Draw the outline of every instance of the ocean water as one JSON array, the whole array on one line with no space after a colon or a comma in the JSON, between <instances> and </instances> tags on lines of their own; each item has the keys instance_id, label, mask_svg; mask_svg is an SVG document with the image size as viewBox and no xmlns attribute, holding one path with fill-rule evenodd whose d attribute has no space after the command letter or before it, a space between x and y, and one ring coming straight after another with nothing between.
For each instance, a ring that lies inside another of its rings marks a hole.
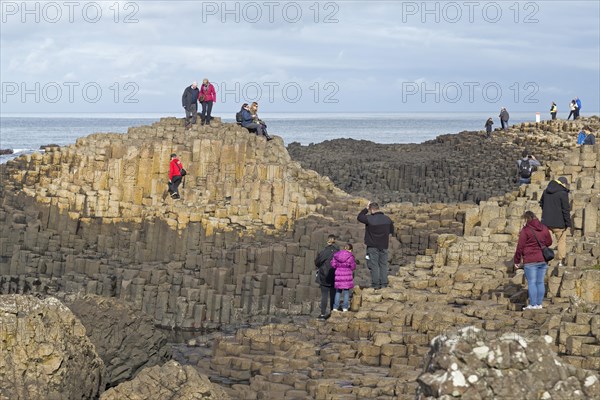
<instances>
[{"instance_id":1,"label":"ocean water","mask_svg":"<svg viewBox=\"0 0 600 400\"><path fill-rule=\"evenodd\" d=\"M304 144L316 143L337 138L351 138L368 140L379 143L419 143L433 139L439 135L456 133L466 130L482 130L486 119L490 116L494 117L495 127L501 126L495 113L384 113L379 114L333 113L265 113L260 116L268 125L269 134L281 136L286 144L297 142ZM157 121L162 117L173 115L165 114L95 114L91 118L78 114L58 114L30 116L26 115L0 115L0 149L13 149L15 154L0 156L0 164L19 155L38 151L41 146L49 144L66 145L74 143L77 138L100 132L125 133L129 127L150 124ZM535 113L511 113L511 124L535 121ZM234 122L234 115L229 116L216 114L214 116L221 116L225 122Z\"/></svg>"}]
</instances>

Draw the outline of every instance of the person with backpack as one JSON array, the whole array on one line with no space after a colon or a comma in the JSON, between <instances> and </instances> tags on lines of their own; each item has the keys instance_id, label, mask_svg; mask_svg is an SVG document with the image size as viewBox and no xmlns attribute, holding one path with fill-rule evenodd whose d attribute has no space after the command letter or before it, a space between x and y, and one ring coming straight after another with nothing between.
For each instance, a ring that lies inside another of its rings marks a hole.
<instances>
[{"instance_id":1,"label":"person with backpack","mask_svg":"<svg viewBox=\"0 0 600 400\"><path fill-rule=\"evenodd\" d=\"M522 151L522 158L517 161L517 177L519 185L531 183L531 179L532 173L542 164L527 150Z\"/></svg>"},{"instance_id":2,"label":"person with backpack","mask_svg":"<svg viewBox=\"0 0 600 400\"><path fill-rule=\"evenodd\" d=\"M577 140L577 145L583 145L585 139L587 135L586 130L586 128L582 128L582 130L578 133Z\"/></svg>"},{"instance_id":3,"label":"person with backpack","mask_svg":"<svg viewBox=\"0 0 600 400\"><path fill-rule=\"evenodd\" d=\"M334 283L335 291L335 295L333 308L333 312L339 311L340 302L340 298L343 293L343 300L342 311L346 313L349 309L349 291L354 288L353 273L356 268L356 262L352 252L353 248L352 244L348 243L344 247L344 249L335 253L331 261L331 265L335 272Z\"/></svg>"},{"instance_id":4,"label":"person with backpack","mask_svg":"<svg viewBox=\"0 0 600 400\"><path fill-rule=\"evenodd\" d=\"M550 182L542 195L539 203L542 209L542 215L541 222L556 236L558 267L566 266L566 243L567 229L572 227L570 214L569 193L569 184L566 177L562 176L557 179Z\"/></svg>"},{"instance_id":5,"label":"person with backpack","mask_svg":"<svg viewBox=\"0 0 600 400\"><path fill-rule=\"evenodd\" d=\"M236 120L236 124L241 126L242 122L242 111L248 107L248 103L243 103L243 104L238 112L237 112L235 116Z\"/></svg>"},{"instance_id":6,"label":"person with backpack","mask_svg":"<svg viewBox=\"0 0 600 400\"><path fill-rule=\"evenodd\" d=\"M191 85L184 90L182 97L182 105L185 110L186 114L185 119L185 128L186 130L191 128L191 125L195 124L197 119L197 103L199 94L199 90L197 87L197 82L194 81Z\"/></svg>"},{"instance_id":7,"label":"person with backpack","mask_svg":"<svg viewBox=\"0 0 600 400\"><path fill-rule=\"evenodd\" d=\"M506 131L508 128L509 114L506 108L502 107L499 116L501 123L501 125L502 129Z\"/></svg>"},{"instance_id":8,"label":"person with backpack","mask_svg":"<svg viewBox=\"0 0 600 400\"><path fill-rule=\"evenodd\" d=\"M186 175L186 172L181 162L177 157L178 156L174 153L170 155L169 176L169 187L168 191L172 199L180 199L178 188L182 180L182 177Z\"/></svg>"},{"instance_id":9,"label":"person with backpack","mask_svg":"<svg viewBox=\"0 0 600 400\"><path fill-rule=\"evenodd\" d=\"M542 309L542 303L545 293L545 277L548 266L543 254L543 247L549 247L552 243L552 239L548 228L541 223L532 211L527 211L522 215L526 225L520 231L517 247L513 258L515 270L523 268L528 285L529 306L524 307L525 310L538 309Z\"/></svg>"},{"instance_id":10,"label":"person with backpack","mask_svg":"<svg viewBox=\"0 0 600 400\"><path fill-rule=\"evenodd\" d=\"M555 102L552 102L551 108L550 111L551 116L552 120L556 120L557 112L557 106Z\"/></svg>"},{"instance_id":11,"label":"person with backpack","mask_svg":"<svg viewBox=\"0 0 600 400\"><path fill-rule=\"evenodd\" d=\"M577 97L576 96L575 102L576 106L575 115L574 119L579 119L581 109L582 103L581 105L581 100Z\"/></svg>"},{"instance_id":12,"label":"person with backpack","mask_svg":"<svg viewBox=\"0 0 600 400\"><path fill-rule=\"evenodd\" d=\"M199 100L202 106L201 117L201 125L210 125L212 108L213 104L216 100L216 92L214 86L205 78L200 88L198 100Z\"/></svg>"},{"instance_id":13,"label":"person with backpack","mask_svg":"<svg viewBox=\"0 0 600 400\"><path fill-rule=\"evenodd\" d=\"M486 138L490 138L491 137L493 121L493 118L489 117L485 124L486 134Z\"/></svg>"},{"instance_id":14,"label":"person with backpack","mask_svg":"<svg viewBox=\"0 0 600 400\"><path fill-rule=\"evenodd\" d=\"M268 141L272 139L263 129L263 125L256 120L261 121L257 118L256 113L252 112L251 108L247 106L247 107L243 108L241 112L241 126L251 131L255 131L257 136L265 136Z\"/></svg>"},{"instance_id":15,"label":"person with backpack","mask_svg":"<svg viewBox=\"0 0 600 400\"><path fill-rule=\"evenodd\" d=\"M321 291L320 314L318 318L324 320L328 318L335 302L335 296L336 292L334 284L335 284L335 273L331 266L331 262L335 254L339 251L339 247L335 244L336 240L335 235L330 234L327 239L327 246L316 256L314 263L317 269L315 280L320 286Z\"/></svg>"}]
</instances>

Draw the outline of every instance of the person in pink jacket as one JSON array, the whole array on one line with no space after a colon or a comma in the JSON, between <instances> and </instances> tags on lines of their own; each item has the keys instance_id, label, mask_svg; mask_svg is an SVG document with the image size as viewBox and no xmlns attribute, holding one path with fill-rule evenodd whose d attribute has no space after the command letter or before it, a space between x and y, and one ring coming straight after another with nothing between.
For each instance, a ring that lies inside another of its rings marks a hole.
<instances>
[{"instance_id":1,"label":"person in pink jacket","mask_svg":"<svg viewBox=\"0 0 600 400\"><path fill-rule=\"evenodd\" d=\"M334 286L336 290L334 302L333 311L339 311L340 299L342 292L344 297L343 312L349 311L349 290L354 288L353 276L353 272L356 268L356 264L354 256L352 252L353 246L349 243L344 246L344 249L335 253L331 262L331 266L335 271L335 275Z\"/></svg>"},{"instance_id":2,"label":"person in pink jacket","mask_svg":"<svg viewBox=\"0 0 600 400\"><path fill-rule=\"evenodd\" d=\"M202 107L201 116L201 125L210 125L211 115L213 103L216 102L216 92L214 86L205 77L202 84L199 89L199 94L198 99L200 102Z\"/></svg>"}]
</instances>

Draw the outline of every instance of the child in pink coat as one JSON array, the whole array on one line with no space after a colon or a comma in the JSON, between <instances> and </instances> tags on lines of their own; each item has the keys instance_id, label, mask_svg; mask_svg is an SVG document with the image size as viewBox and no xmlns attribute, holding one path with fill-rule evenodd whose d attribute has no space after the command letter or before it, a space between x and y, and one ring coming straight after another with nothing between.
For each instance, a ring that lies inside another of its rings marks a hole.
<instances>
[{"instance_id":1,"label":"child in pink coat","mask_svg":"<svg viewBox=\"0 0 600 400\"><path fill-rule=\"evenodd\" d=\"M340 304L340 293L344 295L343 313L349 310L349 290L354 288L353 276L353 272L356 268L356 263L352 252L353 246L349 243L344 246L344 249L335 253L331 262L331 266L335 271L335 277L334 286L336 290L333 311L338 311Z\"/></svg>"}]
</instances>

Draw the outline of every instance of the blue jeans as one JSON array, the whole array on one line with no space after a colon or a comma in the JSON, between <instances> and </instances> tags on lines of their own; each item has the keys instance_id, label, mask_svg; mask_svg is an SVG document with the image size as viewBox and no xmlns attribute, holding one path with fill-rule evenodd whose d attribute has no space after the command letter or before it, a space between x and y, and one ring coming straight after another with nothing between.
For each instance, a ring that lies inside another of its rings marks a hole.
<instances>
[{"instance_id":1,"label":"blue jeans","mask_svg":"<svg viewBox=\"0 0 600 400\"><path fill-rule=\"evenodd\" d=\"M531 182L531 178L519 178L519 185L526 184L530 184Z\"/></svg>"},{"instance_id":2,"label":"blue jeans","mask_svg":"<svg viewBox=\"0 0 600 400\"><path fill-rule=\"evenodd\" d=\"M528 284L529 304L535 306L541 305L545 294L545 276L548 265L544 262L537 263L524 264L524 271Z\"/></svg>"},{"instance_id":3,"label":"blue jeans","mask_svg":"<svg viewBox=\"0 0 600 400\"><path fill-rule=\"evenodd\" d=\"M344 298L343 309L349 309L349 289L336 289L335 297L334 302L333 309L336 310L339 308L340 304L340 293L344 292L343 293Z\"/></svg>"}]
</instances>

